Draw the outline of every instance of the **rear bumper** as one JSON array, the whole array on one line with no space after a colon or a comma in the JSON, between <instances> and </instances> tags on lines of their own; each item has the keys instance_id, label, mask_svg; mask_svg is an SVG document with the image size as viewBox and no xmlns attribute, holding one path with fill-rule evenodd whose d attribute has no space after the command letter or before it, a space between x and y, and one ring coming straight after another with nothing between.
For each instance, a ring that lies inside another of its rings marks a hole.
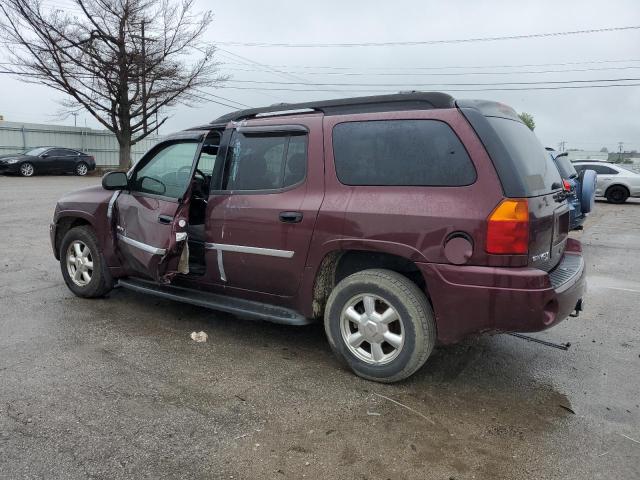
<instances>
[{"instance_id":1,"label":"rear bumper","mask_svg":"<svg viewBox=\"0 0 640 480\"><path fill-rule=\"evenodd\" d=\"M565 319L576 309L586 290L586 271L579 241L568 239L567 249L560 264L550 273L531 268L502 268L432 264L419 264L427 283L435 314L439 341L444 344L456 343L466 336L486 332L535 332L549 328Z\"/></svg>"}]
</instances>

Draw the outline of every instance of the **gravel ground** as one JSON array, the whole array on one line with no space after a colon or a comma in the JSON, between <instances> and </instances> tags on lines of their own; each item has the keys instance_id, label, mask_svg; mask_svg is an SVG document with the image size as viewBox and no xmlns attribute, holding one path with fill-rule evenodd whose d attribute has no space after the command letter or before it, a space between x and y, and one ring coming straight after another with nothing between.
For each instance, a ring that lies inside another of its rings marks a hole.
<instances>
[{"instance_id":1,"label":"gravel ground","mask_svg":"<svg viewBox=\"0 0 640 480\"><path fill-rule=\"evenodd\" d=\"M382 385L365 381L340 368L330 352L321 326L289 327L252 321L117 289L106 299L85 300L74 297L66 288L49 245L48 228L55 202L65 191L99 182L97 178L55 177L0 177L0 458L1 479L139 479L143 478L326 479L640 479L640 324L640 201L617 206L599 202L583 233L576 234L583 242L590 275L586 312L536 336L549 341L573 343L568 353L504 335L471 339L458 346L438 349L422 370L402 384ZM209 342L198 344L189 339L191 331L207 331Z\"/></svg>"}]
</instances>

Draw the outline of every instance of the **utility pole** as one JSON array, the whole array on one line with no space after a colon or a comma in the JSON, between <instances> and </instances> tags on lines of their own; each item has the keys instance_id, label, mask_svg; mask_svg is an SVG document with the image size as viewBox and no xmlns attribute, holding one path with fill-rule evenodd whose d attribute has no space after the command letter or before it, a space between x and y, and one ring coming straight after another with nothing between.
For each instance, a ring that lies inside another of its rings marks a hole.
<instances>
[{"instance_id":1,"label":"utility pole","mask_svg":"<svg viewBox=\"0 0 640 480\"><path fill-rule=\"evenodd\" d=\"M70 114L74 116L74 127L77 127L77 119L78 113L76 112L74 112Z\"/></svg>"},{"instance_id":2,"label":"utility pole","mask_svg":"<svg viewBox=\"0 0 640 480\"><path fill-rule=\"evenodd\" d=\"M621 162L622 162L622 155L624 143L622 142L618 142L619 152L618 161Z\"/></svg>"},{"instance_id":3,"label":"utility pole","mask_svg":"<svg viewBox=\"0 0 640 480\"><path fill-rule=\"evenodd\" d=\"M565 151L566 141L562 140L564 141L560 141L558 145L559 147L560 152L564 152Z\"/></svg>"}]
</instances>

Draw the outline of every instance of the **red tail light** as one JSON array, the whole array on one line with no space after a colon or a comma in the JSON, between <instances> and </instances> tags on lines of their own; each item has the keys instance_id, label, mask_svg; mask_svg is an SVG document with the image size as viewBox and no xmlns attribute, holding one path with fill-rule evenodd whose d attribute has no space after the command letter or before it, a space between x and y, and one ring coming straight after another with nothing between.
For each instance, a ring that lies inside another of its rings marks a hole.
<instances>
[{"instance_id":1,"label":"red tail light","mask_svg":"<svg viewBox=\"0 0 640 480\"><path fill-rule=\"evenodd\" d=\"M571 184L565 179L562 180L563 184L563 190L566 192L570 192L571 190Z\"/></svg>"},{"instance_id":2,"label":"red tail light","mask_svg":"<svg viewBox=\"0 0 640 480\"><path fill-rule=\"evenodd\" d=\"M528 203L526 199L505 199L497 206L488 218L488 222L486 244L486 252L492 254L527 254L529 241L529 214Z\"/></svg>"}]
</instances>

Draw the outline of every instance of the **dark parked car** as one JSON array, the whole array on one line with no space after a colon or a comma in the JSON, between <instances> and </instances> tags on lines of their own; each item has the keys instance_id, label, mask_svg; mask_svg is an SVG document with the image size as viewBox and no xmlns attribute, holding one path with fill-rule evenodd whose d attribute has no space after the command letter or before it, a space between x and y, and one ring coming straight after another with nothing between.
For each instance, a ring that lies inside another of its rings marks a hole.
<instances>
[{"instance_id":1,"label":"dark parked car","mask_svg":"<svg viewBox=\"0 0 640 480\"><path fill-rule=\"evenodd\" d=\"M57 147L38 147L29 150L23 153L4 155L0 156L0 173L12 173L27 177L37 174L52 173L73 173L80 176L86 175L89 171L94 170L96 165L94 157L73 149Z\"/></svg>"},{"instance_id":2,"label":"dark parked car","mask_svg":"<svg viewBox=\"0 0 640 480\"><path fill-rule=\"evenodd\" d=\"M584 170L578 173L569 159L567 152L560 153L556 152L552 149L547 148L563 180L567 199L570 207L570 230L581 230L587 216L593 208L595 202L596 184L596 172L592 170Z\"/></svg>"},{"instance_id":3,"label":"dark parked car","mask_svg":"<svg viewBox=\"0 0 640 480\"><path fill-rule=\"evenodd\" d=\"M79 297L97 297L108 293L117 282L122 287L196 305L292 325L323 319L329 343L339 358L361 377L387 383L408 377L425 363L436 343L452 344L470 335L488 332L532 332L549 328L581 308L585 285L585 267L579 242L568 237L569 211L558 170L538 140L509 106L485 101L458 101L443 93L413 93L267 107L230 113L209 124L176 134L155 146L127 173L114 171L104 177L102 185L68 194L57 203L50 236L66 284Z\"/></svg>"}]
</instances>

